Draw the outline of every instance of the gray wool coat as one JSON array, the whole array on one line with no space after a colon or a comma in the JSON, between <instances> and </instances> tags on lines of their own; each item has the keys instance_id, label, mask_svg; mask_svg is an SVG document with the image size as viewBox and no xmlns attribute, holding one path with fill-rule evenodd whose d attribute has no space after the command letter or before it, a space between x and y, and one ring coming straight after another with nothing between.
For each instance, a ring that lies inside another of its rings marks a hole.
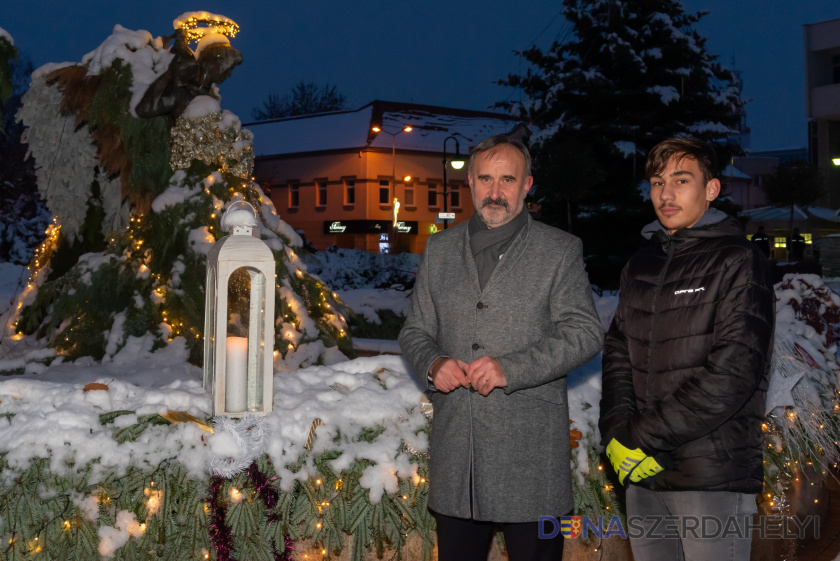
<instances>
[{"instance_id":1,"label":"gray wool coat","mask_svg":"<svg viewBox=\"0 0 840 561\"><path fill-rule=\"evenodd\" d=\"M482 291L470 245L467 221L429 238L418 273L407 318L399 337L402 352L418 378L432 390L433 415L431 444L429 508L443 515L487 521L516 523L537 521L540 515L560 516L572 510L568 405L565 374L590 360L602 348L603 332L584 269L580 239L557 229L530 219L516 235ZM471 389L459 388L447 394L436 390L426 377L432 362L443 355L470 363L483 356L496 357L508 381L507 388L496 388L486 397Z\"/></svg>"}]
</instances>

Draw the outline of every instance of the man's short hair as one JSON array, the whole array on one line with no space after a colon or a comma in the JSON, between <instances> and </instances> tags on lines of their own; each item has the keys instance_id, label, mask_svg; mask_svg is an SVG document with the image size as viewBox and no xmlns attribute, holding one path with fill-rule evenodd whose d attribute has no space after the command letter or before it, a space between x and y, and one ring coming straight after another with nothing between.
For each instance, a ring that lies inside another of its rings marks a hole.
<instances>
[{"instance_id":1,"label":"man's short hair","mask_svg":"<svg viewBox=\"0 0 840 561\"><path fill-rule=\"evenodd\" d=\"M661 174L673 157L679 162L684 158L694 159L703 175L704 185L716 177L717 169L717 158L714 149L707 143L692 137L674 137L659 143L648 153L645 169L646 177L649 181L652 176Z\"/></svg>"},{"instance_id":2,"label":"man's short hair","mask_svg":"<svg viewBox=\"0 0 840 561\"><path fill-rule=\"evenodd\" d=\"M472 173L475 159L478 154L496 149L499 146L506 145L516 148L523 156L525 160L525 177L531 176L531 157L528 148L521 142L517 140L511 140L507 135L495 135L484 140L477 145L471 150L468 165L468 171Z\"/></svg>"}]
</instances>

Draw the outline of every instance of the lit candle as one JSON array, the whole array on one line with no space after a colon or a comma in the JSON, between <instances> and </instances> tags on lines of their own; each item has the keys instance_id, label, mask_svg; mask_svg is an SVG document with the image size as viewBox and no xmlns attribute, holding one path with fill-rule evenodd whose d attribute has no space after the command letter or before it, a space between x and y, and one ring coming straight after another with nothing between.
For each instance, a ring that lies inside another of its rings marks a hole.
<instances>
[{"instance_id":1,"label":"lit candle","mask_svg":"<svg viewBox=\"0 0 840 561\"><path fill-rule=\"evenodd\" d=\"M247 404L247 370L248 338L228 336L226 346L225 410L229 412L241 412L246 410Z\"/></svg>"}]
</instances>

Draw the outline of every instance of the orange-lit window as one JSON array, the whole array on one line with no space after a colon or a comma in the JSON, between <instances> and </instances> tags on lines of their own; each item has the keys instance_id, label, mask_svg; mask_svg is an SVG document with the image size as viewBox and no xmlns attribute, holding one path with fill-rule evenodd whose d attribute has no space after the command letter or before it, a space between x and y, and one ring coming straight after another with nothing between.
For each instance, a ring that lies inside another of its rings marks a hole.
<instances>
[{"instance_id":1,"label":"orange-lit window","mask_svg":"<svg viewBox=\"0 0 840 561\"><path fill-rule=\"evenodd\" d=\"M355 178L344 178L344 204L350 206L355 205Z\"/></svg>"},{"instance_id":2,"label":"orange-lit window","mask_svg":"<svg viewBox=\"0 0 840 561\"><path fill-rule=\"evenodd\" d=\"M438 195L437 184L429 182L428 185L428 198L427 202L429 207L434 208L438 208Z\"/></svg>"},{"instance_id":3,"label":"orange-lit window","mask_svg":"<svg viewBox=\"0 0 840 561\"><path fill-rule=\"evenodd\" d=\"M316 202L317 206L321 207L326 206L327 202L327 184L326 180L319 180L315 182L317 187Z\"/></svg>"},{"instance_id":4,"label":"orange-lit window","mask_svg":"<svg viewBox=\"0 0 840 561\"><path fill-rule=\"evenodd\" d=\"M299 205L299 184L289 184L289 208L297 208Z\"/></svg>"},{"instance_id":5,"label":"orange-lit window","mask_svg":"<svg viewBox=\"0 0 840 561\"><path fill-rule=\"evenodd\" d=\"M390 180L380 180L379 195L379 203L383 205L391 205L390 184Z\"/></svg>"}]
</instances>

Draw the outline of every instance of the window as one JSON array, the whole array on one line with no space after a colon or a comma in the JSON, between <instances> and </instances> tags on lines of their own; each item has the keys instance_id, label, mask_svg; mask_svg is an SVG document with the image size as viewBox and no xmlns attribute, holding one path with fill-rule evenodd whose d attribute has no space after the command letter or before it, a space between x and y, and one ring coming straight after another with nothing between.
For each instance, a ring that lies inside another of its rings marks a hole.
<instances>
[{"instance_id":1,"label":"window","mask_svg":"<svg viewBox=\"0 0 840 561\"><path fill-rule=\"evenodd\" d=\"M344 204L350 206L355 205L355 178L345 178L344 183Z\"/></svg>"},{"instance_id":2,"label":"window","mask_svg":"<svg viewBox=\"0 0 840 561\"><path fill-rule=\"evenodd\" d=\"M833 84L837 84L840 83L840 55L835 55L832 57L833 75Z\"/></svg>"},{"instance_id":3,"label":"window","mask_svg":"<svg viewBox=\"0 0 840 561\"><path fill-rule=\"evenodd\" d=\"M460 184L454 183L450 185L449 195L450 199L450 208L454 209L461 207L460 194Z\"/></svg>"},{"instance_id":4,"label":"window","mask_svg":"<svg viewBox=\"0 0 840 561\"><path fill-rule=\"evenodd\" d=\"M438 207L438 201L437 184L429 182L428 185L428 207Z\"/></svg>"},{"instance_id":5,"label":"window","mask_svg":"<svg viewBox=\"0 0 840 561\"><path fill-rule=\"evenodd\" d=\"M406 183L404 190L404 203L407 207L415 205L414 194L414 185L411 183Z\"/></svg>"},{"instance_id":6,"label":"window","mask_svg":"<svg viewBox=\"0 0 840 561\"><path fill-rule=\"evenodd\" d=\"M786 243L786 238L784 237L774 237L774 247L777 248L784 248L787 246Z\"/></svg>"},{"instance_id":7,"label":"window","mask_svg":"<svg viewBox=\"0 0 840 561\"><path fill-rule=\"evenodd\" d=\"M802 235L804 239L806 244L810 245L813 244L813 239L812 234L808 233L803 233L800 235Z\"/></svg>"},{"instance_id":8,"label":"window","mask_svg":"<svg viewBox=\"0 0 840 561\"><path fill-rule=\"evenodd\" d=\"M297 208L299 205L299 184L294 183L289 185L289 208Z\"/></svg>"},{"instance_id":9,"label":"window","mask_svg":"<svg viewBox=\"0 0 840 561\"><path fill-rule=\"evenodd\" d=\"M325 179L316 181L317 190L317 194L316 205L320 207L326 206L327 200L327 183Z\"/></svg>"},{"instance_id":10,"label":"window","mask_svg":"<svg viewBox=\"0 0 840 561\"><path fill-rule=\"evenodd\" d=\"M389 205L391 201L390 200L390 180L380 180L379 195L379 203L383 205Z\"/></svg>"}]
</instances>

